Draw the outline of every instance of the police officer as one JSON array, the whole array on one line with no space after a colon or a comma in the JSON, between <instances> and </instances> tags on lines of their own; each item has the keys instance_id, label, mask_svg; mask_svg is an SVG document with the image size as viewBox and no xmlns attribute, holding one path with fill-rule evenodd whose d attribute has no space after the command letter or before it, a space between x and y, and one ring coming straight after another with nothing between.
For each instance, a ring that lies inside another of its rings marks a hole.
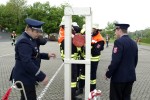
<instances>
[{"instance_id":1,"label":"police officer","mask_svg":"<svg viewBox=\"0 0 150 100\"><path fill-rule=\"evenodd\" d=\"M40 67L41 61L41 59L47 60L51 59L48 57L51 57L55 58L56 57L55 53L40 53L42 55L38 56L37 57L36 61L37 59L37 63L36 63L38 67ZM41 45L45 45L47 43L47 39L45 38L43 38L42 33L41 36L40 34L36 40L37 46L38 51L40 52L40 47ZM51 56L49 56L49 55L50 55Z\"/></svg>"},{"instance_id":2,"label":"police officer","mask_svg":"<svg viewBox=\"0 0 150 100\"><path fill-rule=\"evenodd\" d=\"M24 32L21 35L18 39L16 43L15 50L15 65L12 71L12 73L10 79L11 81L12 79L15 81L20 81L23 83L27 98L27 100L36 100L36 92L35 85L36 81L39 81L46 85L48 83L48 79L46 75L39 69L39 65L37 63L37 59L38 57L42 58L49 58L54 55L52 54L45 54L39 53L36 40L38 36L39 36L42 31L42 25L45 23L37 20L27 18L25 21L27 25ZM23 95L23 91L21 91L21 100L25 100L24 93ZM21 88L20 84L17 84L17 87L20 88Z\"/></svg>"},{"instance_id":3,"label":"police officer","mask_svg":"<svg viewBox=\"0 0 150 100\"><path fill-rule=\"evenodd\" d=\"M133 84L136 79L136 74L135 69L137 65L138 59L138 48L136 43L128 36L127 31L127 30L130 25L128 24L115 24L116 28L115 27L115 32L117 39L115 40L112 55L112 59L110 64L106 73L106 79L109 78L111 78L110 87L110 100L131 100L131 93Z\"/></svg>"},{"instance_id":4,"label":"police officer","mask_svg":"<svg viewBox=\"0 0 150 100\"><path fill-rule=\"evenodd\" d=\"M96 89L96 76L98 64L100 60L101 51L104 49L104 43L105 45L104 39L101 35L99 31L99 25L97 24L93 24L92 28L92 32L91 36L92 34L91 47L91 66L90 81L90 91L94 91L92 90ZM76 95L82 94L83 93L83 89L85 84L85 65L81 67L81 69L82 67L80 76L79 81L79 88L76 93ZM81 49L83 50L82 53L85 53L85 49ZM85 58L85 54L82 54L82 57ZM83 32L85 33L84 30Z\"/></svg>"}]
</instances>

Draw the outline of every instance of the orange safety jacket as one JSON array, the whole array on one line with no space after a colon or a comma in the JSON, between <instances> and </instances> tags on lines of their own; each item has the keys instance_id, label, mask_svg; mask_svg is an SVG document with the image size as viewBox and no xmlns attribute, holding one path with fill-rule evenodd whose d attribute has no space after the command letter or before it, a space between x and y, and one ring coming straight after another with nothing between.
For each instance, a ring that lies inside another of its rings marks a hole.
<instances>
[{"instance_id":1,"label":"orange safety jacket","mask_svg":"<svg viewBox=\"0 0 150 100\"><path fill-rule=\"evenodd\" d=\"M104 41L104 39L100 33L100 31L98 34L92 37L91 45L92 44L94 44L100 41Z\"/></svg>"},{"instance_id":2,"label":"orange safety jacket","mask_svg":"<svg viewBox=\"0 0 150 100\"><path fill-rule=\"evenodd\" d=\"M64 35L65 31L62 27L60 27L58 40L58 43L61 43L64 39L64 37L65 33Z\"/></svg>"}]
</instances>

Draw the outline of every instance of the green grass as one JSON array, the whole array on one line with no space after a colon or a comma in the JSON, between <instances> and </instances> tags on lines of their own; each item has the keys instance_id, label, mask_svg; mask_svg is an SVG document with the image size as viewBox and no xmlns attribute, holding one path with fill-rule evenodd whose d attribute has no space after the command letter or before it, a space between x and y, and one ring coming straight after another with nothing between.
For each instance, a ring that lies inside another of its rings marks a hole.
<instances>
[{"instance_id":1,"label":"green grass","mask_svg":"<svg viewBox=\"0 0 150 100\"><path fill-rule=\"evenodd\" d=\"M150 46L150 44L146 43L140 43L140 45L149 46Z\"/></svg>"},{"instance_id":2,"label":"green grass","mask_svg":"<svg viewBox=\"0 0 150 100\"><path fill-rule=\"evenodd\" d=\"M150 46L150 44L148 43L146 43L140 42L140 45ZM110 43L114 43L115 39L110 39L109 43L110 41Z\"/></svg>"}]
</instances>

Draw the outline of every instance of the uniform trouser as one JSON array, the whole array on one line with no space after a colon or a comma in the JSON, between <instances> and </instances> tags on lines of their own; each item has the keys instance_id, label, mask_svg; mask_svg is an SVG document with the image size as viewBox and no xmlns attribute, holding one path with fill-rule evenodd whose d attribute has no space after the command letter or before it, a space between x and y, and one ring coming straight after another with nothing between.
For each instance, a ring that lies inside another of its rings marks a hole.
<instances>
[{"instance_id":1,"label":"uniform trouser","mask_svg":"<svg viewBox=\"0 0 150 100\"><path fill-rule=\"evenodd\" d=\"M72 96L72 100L76 100L75 99L76 94L75 96L76 92L77 78L77 64L72 64L71 67L72 65L71 72L71 76L72 74L71 79L71 90Z\"/></svg>"},{"instance_id":2,"label":"uniform trouser","mask_svg":"<svg viewBox=\"0 0 150 100\"><path fill-rule=\"evenodd\" d=\"M13 45L15 45L15 39L13 39L12 44Z\"/></svg>"},{"instance_id":3,"label":"uniform trouser","mask_svg":"<svg viewBox=\"0 0 150 100\"><path fill-rule=\"evenodd\" d=\"M27 100L36 100L37 99L36 92L35 85L24 85L25 92L27 97ZM21 99L19 100L26 100L24 95L23 90L19 91L21 92ZM17 84L17 87L20 88L21 88L20 84Z\"/></svg>"},{"instance_id":4,"label":"uniform trouser","mask_svg":"<svg viewBox=\"0 0 150 100\"><path fill-rule=\"evenodd\" d=\"M90 81L91 79L90 86L90 91L94 91L92 90L96 89L96 74L99 61L93 62L92 60L91 63L91 68L90 79L91 77ZM85 85L85 79L80 79L79 82L79 89L83 89ZM86 65L82 66L81 73L81 75L85 76L85 66ZM95 83L91 82L94 81L95 81Z\"/></svg>"},{"instance_id":5,"label":"uniform trouser","mask_svg":"<svg viewBox=\"0 0 150 100\"><path fill-rule=\"evenodd\" d=\"M106 41L106 45L107 43L106 47L108 47L108 45L109 41Z\"/></svg>"},{"instance_id":6,"label":"uniform trouser","mask_svg":"<svg viewBox=\"0 0 150 100\"><path fill-rule=\"evenodd\" d=\"M77 81L78 81L81 74L81 72L83 68L85 65L83 64L77 64Z\"/></svg>"},{"instance_id":7,"label":"uniform trouser","mask_svg":"<svg viewBox=\"0 0 150 100\"><path fill-rule=\"evenodd\" d=\"M132 90L133 82L119 83L115 83L111 82L110 85L110 100L131 100L131 94Z\"/></svg>"}]
</instances>

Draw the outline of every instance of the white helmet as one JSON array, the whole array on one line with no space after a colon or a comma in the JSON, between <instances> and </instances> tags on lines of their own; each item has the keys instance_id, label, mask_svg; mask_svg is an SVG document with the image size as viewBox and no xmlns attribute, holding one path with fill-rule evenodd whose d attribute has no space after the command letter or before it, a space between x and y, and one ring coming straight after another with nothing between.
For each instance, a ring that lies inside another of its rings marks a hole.
<instances>
[{"instance_id":1,"label":"white helmet","mask_svg":"<svg viewBox=\"0 0 150 100\"><path fill-rule=\"evenodd\" d=\"M63 15L62 20L63 21L65 21L65 17Z\"/></svg>"},{"instance_id":2,"label":"white helmet","mask_svg":"<svg viewBox=\"0 0 150 100\"><path fill-rule=\"evenodd\" d=\"M65 25L65 22L63 21L62 20L59 26Z\"/></svg>"},{"instance_id":3,"label":"white helmet","mask_svg":"<svg viewBox=\"0 0 150 100\"><path fill-rule=\"evenodd\" d=\"M85 29L86 25L84 24L83 23L82 28Z\"/></svg>"},{"instance_id":4,"label":"white helmet","mask_svg":"<svg viewBox=\"0 0 150 100\"><path fill-rule=\"evenodd\" d=\"M99 24L94 24L93 23L92 28L99 29Z\"/></svg>"},{"instance_id":5,"label":"white helmet","mask_svg":"<svg viewBox=\"0 0 150 100\"><path fill-rule=\"evenodd\" d=\"M73 27L74 26L78 26L78 27L80 26L76 23L78 22L72 22Z\"/></svg>"},{"instance_id":6,"label":"white helmet","mask_svg":"<svg viewBox=\"0 0 150 100\"><path fill-rule=\"evenodd\" d=\"M79 32L84 33L85 31L85 29L86 25L84 24L83 23L81 31Z\"/></svg>"},{"instance_id":7,"label":"white helmet","mask_svg":"<svg viewBox=\"0 0 150 100\"><path fill-rule=\"evenodd\" d=\"M65 25L65 17L63 15L62 20L59 26Z\"/></svg>"},{"instance_id":8,"label":"white helmet","mask_svg":"<svg viewBox=\"0 0 150 100\"><path fill-rule=\"evenodd\" d=\"M80 33L84 34L83 33L85 32L85 28L84 28L82 29L81 29Z\"/></svg>"}]
</instances>

